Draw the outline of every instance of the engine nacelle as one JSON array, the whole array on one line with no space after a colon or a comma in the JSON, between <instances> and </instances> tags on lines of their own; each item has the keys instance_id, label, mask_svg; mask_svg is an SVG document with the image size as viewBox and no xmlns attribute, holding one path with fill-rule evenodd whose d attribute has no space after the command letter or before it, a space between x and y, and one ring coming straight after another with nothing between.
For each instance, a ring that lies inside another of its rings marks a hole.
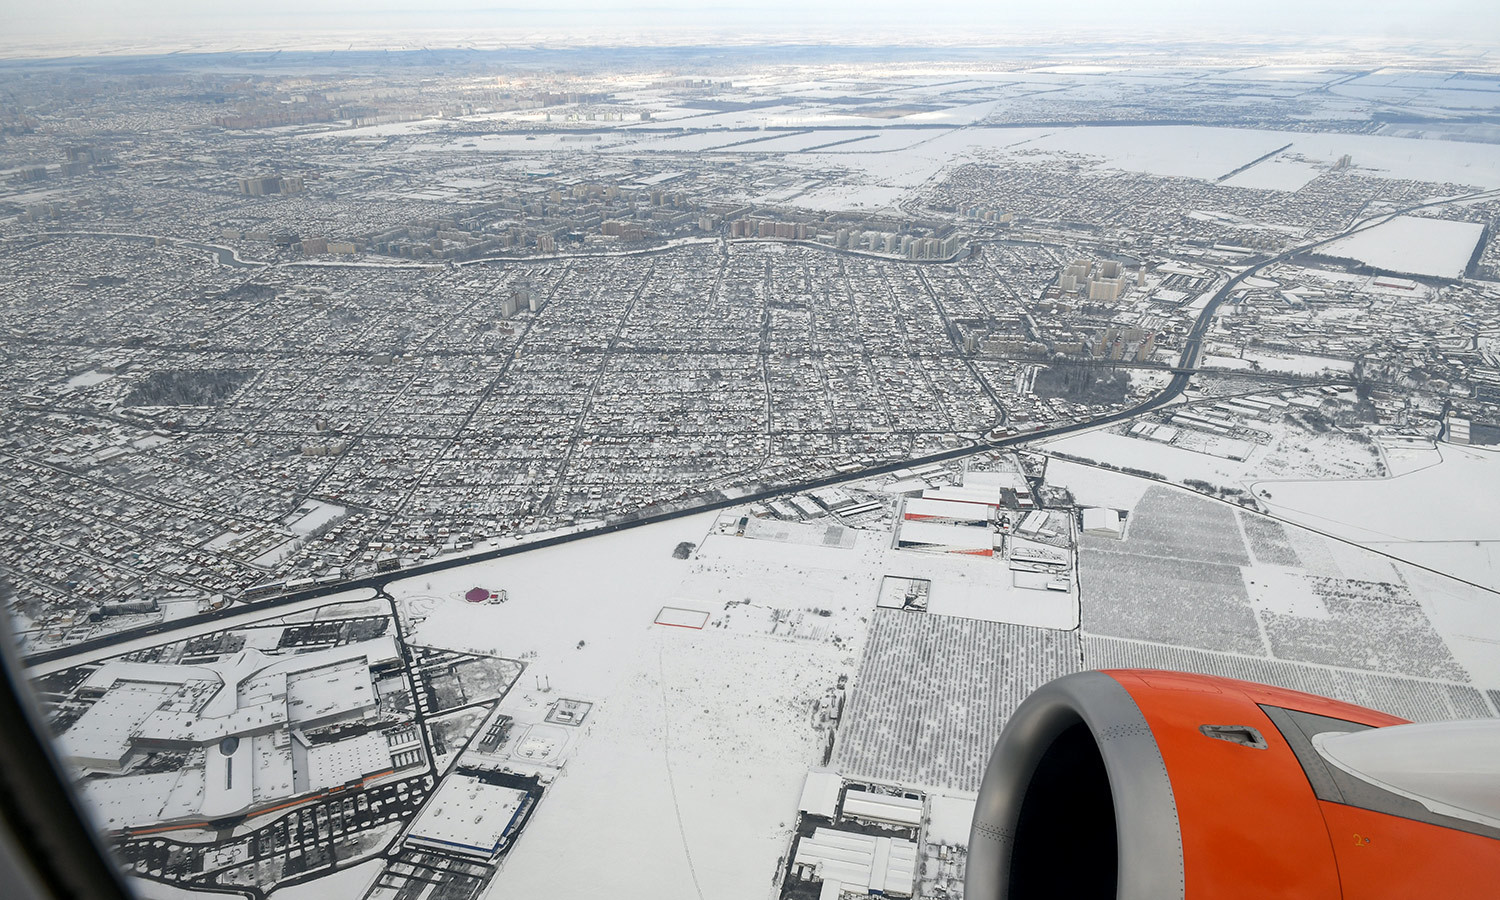
<instances>
[{"instance_id":1,"label":"engine nacelle","mask_svg":"<svg viewBox=\"0 0 1500 900\"><path fill-rule=\"evenodd\" d=\"M1073 674L1043 686L1017 708L998 741L984 775L971 834L965 885L966 900L1023 900L1063 897L1085 900L1203 900L1207 898L1301 898L1361 900L1500 897L1500 720L1413 726L1384 713L1304 693L1223 678L1150 670L1113 670Z\"/></svg>"}]
</instances>

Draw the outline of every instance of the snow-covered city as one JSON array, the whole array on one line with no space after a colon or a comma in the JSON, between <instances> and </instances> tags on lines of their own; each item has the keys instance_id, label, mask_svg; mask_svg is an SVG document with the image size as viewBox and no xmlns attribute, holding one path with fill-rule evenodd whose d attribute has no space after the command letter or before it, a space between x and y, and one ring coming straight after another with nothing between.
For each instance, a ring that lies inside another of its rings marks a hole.
<instances>
[{"instance_id":1,"label":"snow-covered city","mask_svg":"<svg viewBox=\"0 0 1500 900\"><path fill-rule=\"evenodd\" d=\"M1500 716L1500 70L1485 47L1198 46L1158 54L1123 41L1090 47L840 49L618 47L586 57L551 48L207 50L0 58L0 590L30 684L79 798L138 898L471 900L506 897L753 900L962 899L971 823L990 752L1016 708L1043 684L1088 669L1162 669L1243 679L1365 706L1415 723Z\"/></svg>"}]
</instances>

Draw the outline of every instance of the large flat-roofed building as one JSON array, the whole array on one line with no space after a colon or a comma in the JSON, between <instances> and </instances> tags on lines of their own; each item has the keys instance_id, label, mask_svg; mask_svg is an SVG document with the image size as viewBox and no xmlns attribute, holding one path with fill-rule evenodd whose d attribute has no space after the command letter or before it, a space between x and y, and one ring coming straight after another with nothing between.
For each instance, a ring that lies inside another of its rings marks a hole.
<instances>
[{"instance_id":1,"label":"large flat-roofed building","mask_svg":"<svg viewBox=\"0 0 1500 900\"><path fill-rule=\"evenodd\" d=\"M930 552L986 556L993 556L995 536L989 528L970 527L906 520L899 525L898 548Z\"/></svg>"},{"instance_id":2,"label":"large flat-roofed building","mask_svg":"<svg viewBox=\"0 0 1500 900\"><path fill-rule=\"evenodd\" d=\"M1121 538L1123 531L1123 521L1120 511L1112 509L1091 507L1082 510L1082 519L1083 531L1087 534L1117 538Z\"/></svg>"},{"instance_id":3,"label":"large flat-roofed building","mask_svg":"<svg viewBox=\"0 0 1500 900\"><path fill-rule=\"evenodd\" d=\"M838 773L827 769L814 768L810 770L805 778L799 805L799 811L825 817L831 820L836 816L842 780Z\"/></svg>"},{"instance_id":4,"label":"large flat-roofed building","mask_svg":"<svg viewBox=\"0 0 1500 900\"><path fill-rule=\"evenodd\" d=\"M853 817L866 821L914 828L919 826L923 818L925 803L919 798L871 792L850 787L845 793L841 813L846 817Z\"/></svg>"},{"instance_id":5,"label":"large flat-roofed building","mask_svg":"<svg viewBox=\"0 0 1500 900\"><path fill-rule=\"evenodd\" d=\"M307 736L322 726L366 720L379 709L372 671L400 661L393 637L385 636L301 654L269 654L251 649L203 666L114 661L104 664L81 684L79 694L97 699L60 738L69 760L81 770L113 776L88 780L86 791L108 829L194 818L222 818L264 808L294 797L348 784L393 770L390 749L381 730L341 739ZM160 751L201 752L200 762L170 773L135 774L133 767L147 754Z\"/></svg>"},{"instance_id":6,"label":"large flat-roofed building","mask_svg":"<svg viewBox=\"0 0 1500 900\"><path fill-rule=\"evenodd\" d=\"M942 524L987 527L990 521L992 507L978 503L969 503L919 498L914 498L906 501L903 512L903 518L908 521L918 521Z\"/></svg>"},{"instance_id":7,"label":"large flat-roofed building","mask_svg":"<svg viewBox=\"0 0 1500 900\"><path fill-rule=\"evenodd\" d=\"M805 881L822 881L821 898L838 898L847 893L867 894L901 898L913 896L917 869L917 846L911 840L855 833L820 827L811 836L799 839L793 861L793 876Z\"/></svg>"},{"instance_id":8,"label":"large flat-roofed building","mask_svg":"<svg viewBox=\"0 0 1500 900\"><path fill-rule=\"evenodd\" d=\"M1035 505L1024 473L1013 471L969 471L964 474L962 484L925 489L922 493L923 499L941 501L984 505L993 508L1003 507L1029 509Z\"/></svg>"},{"instance_id":9,"label":"large flat-roofed building","mask_svg":"<svg viewBox=\"0 0 1500 900\"><path fill-rule=\"evenodd\" d=\"M445 778L412 827L406 838L408 844L455 855L487 861L494 859L508 844L523 822L533 800L527 792L489 783L474 775L455 774Z\"/></svg>"},{"instance_id":10,"label":"large flat-roofed building","mask_svg":"<svg viewBox=\"0 0 1500 900\"><path fill-rule=\"evenodd\" d=\"M106 702L97 702L81 715L61 737L63 753L79 767L104 771L120 771L133 751L138 726L169 700L178 688L172 685L152 684L130 684L110 692Z\"/></svg>"},{"instance_id":11,"label":"large flat-roofed building","mask_svg":"<svg viewBox=\"0 0 1500 900\"><path fill-rule=\"evenodd\" d=\"M367 660L361 656L286 674L285 700L290 721L300 727L309 728L350 717L376 706L376 700Z\"/></svg>"},{"instance_id":12,"label":"large flat-roofed building","mask_svg":"<svg viewBox=\"0 0 1500 900\"><path fill-rule=\"evenodd\" d=\"M963 487L973 489L1010 491L1020 495L1030 494L1030 485L1024 473L1012 471L968 471L963 478Z\"/></svg>"}]
</instances>

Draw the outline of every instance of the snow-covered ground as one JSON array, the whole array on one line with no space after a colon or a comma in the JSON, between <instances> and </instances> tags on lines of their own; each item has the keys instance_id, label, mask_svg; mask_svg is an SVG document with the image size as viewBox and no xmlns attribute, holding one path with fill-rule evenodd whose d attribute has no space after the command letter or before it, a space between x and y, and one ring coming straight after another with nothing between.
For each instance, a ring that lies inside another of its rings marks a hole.
<instances>
[{"instance_id":1,"label":"snow-covered ground","mask_svg":"<svg viewBox=\"0 0 1500 900\"><path fill-rule=\"evenodd\" d=\"M933 613L1048 628L1067 629L1077 626L1076 593L1015 587L1008 565L1000 559L893 549L889 532L858 531L856 545L849 550L748 540L725 535L711 535L698 551L704 568L684 579L678 595L713 603L752 597L757 604L801 591L824 599L815 605L836 609L846 604L858 609L873 608L883 575L930 580L929 611Z\"/></svg>"},{"instance_id":2,"label":"snow-covered ground","mask_svg":"<svg viewBox=\"0 0 1500 900\"><path fill-rule=\"evenodd\" d=\"M1292 190L1348 153L1356 170L1378 177L1452 183L1481 187L1500 187L1500 158L1487 145L1381 136L1328 133L1302 133L1195 126L1144 126L1059 128L1018 147L1024 150L1042 150L1096 157L1104 167L1168 176L1215 179L1287 144L1292 145L1280 155L1248 169L1226 182L1231 185ZM998 137L1014 130L998 129L991 132Z\"/></svg>"},{"instance_id":3,"label":"snow-covered ground","mask_svg":"<svg viewBox=\"0 0 1500 900\"><path fill-rule=\"evenodd\" d=\"M1391 476L1404 475L1442 462L1442 454L1433 440L1408 440L1404 441L1382 440L1381 445Z\"/></svg>"},{"instance_id":4,"label":"snow-covered ground","mask_svg":"<svg viewBox=\"0 0 1500 900\"><path fill-rule=\"evenodd\" d=\"M507 704L544 703L561 696L595 700L587 730L496 879L490 896L508 895L761 898L790 837L803 774L820 759L828 733L816 727L812 709L845 676L854 676L884 574L931 579L931 613L1068 630L1078 625L1075 594L1015 587L1004 561L894 550L887 531L851 531L833 544L799 542L790 527L736 536L707 514L400 581L390 588L405 621L416 624L410 643L523 660L528 668ZM707 613L703 629L656 624L663 607ZM475 586L508 592L505 603L465 603L462 594ZM683 540L698 545L692 559L676 560L671 551ZM741 513L724 513L731 526Z\"/></svg>"},{"instance_id":5,"label":"snow-covered ground","mask_svg":"<svg viewBox=\"0 0 1500 900\"><path fill-rule=\"evenodd\" d=\"M1444 444L1445 463L1394 479L1346 481L1263 482L1276 519L1237 509L1238 528L1183 524L1181 517L1208 504L1232 511L1232 505L1184 494L1186 505L1172 501L1147 479L1052 459L1048 466L1049 481L1068 486L1078 503L1131 510L1126 541L1085 538L1081 556L1083 631L1109 635L1110 655L1094 656L1085 638L1085 664L1181 666L1337 695L1355 702L1385 704L1402 715L1428 719L1449 714L1484 714L1468 690L1443 685L1466 681L1477 689L1500 689L1500 592L1465 583L1464 564L1477 568L1466 547L1489 558L1491 543L1440 539L1492 526L1497 519L1494 480L1482 466L1498 459L1493 453L1464 448L1459 458L1468 460L1438 476L1455 454ZM1361 517L1375 517L1363 524L1416 535L1431 528L1439 543L1372 541L1353 532ZM1305 517L1311 531L1296 525L1299 513L1277 503L1287 491L1297 491L1298 504L1339 516ZM1165 598L1188 610L1153 624L1145 623ZM1425 564L1422 553L1451 553L1438 574L1400 560ZM1214 615L1193 621L1211 589L1219 596ZM1490 485L1468 503L1460 494L1482 482ZM1162 545L1180 531L1192 535L1180 547ZM1243 624L1225 631L1231 609ZM1142 506L1152 491L1155 507ZM1142 606L1142 596L1158 598Z\"/></svg>"},{"instance_id":6,"label":"snow-covered ground","mask_svg":"<svg viewBox=\"0 0 1500 900\"><path fill-rule=\"evenodd\" d=\"M290 531L299 536L309 535L321 528L336 521L348 512L345 507L319 500L310 499L284 521Z\"/></svg>"},{"instance_id":7,"label":"snow-covered ground","mask_svg":"<svg viewBox=\"0 0 1500 900\"><path fill-rule=\"evenodd\" d=\"M1091 127L1059 129L1026 145L1026 149L1080 154L1099 157L1104 166L1160 175L1213 180L1291 142L1292 136L1276 132L1184 126L1128 126L1103 128Z\"/></svg>"},{"instance_id":8,"label":"snow-covered ground","mask_svg":"<svg viewBox=\"0 0 1500 900\"><path fill-rule=\"evenodd\" d=\"M1341 373L1353 373L1354 363L1349 360L1325 357L1307 354L1289 354L1266 351L1246 350L1242 355L1243 360L1258 363L1262 371L1287 372L1297 374L1318 374L1326 372Z\"/></svg>"},{"instance_id":9,"label":"snow-covered ground","mask_svg":"<svg viewBox=\"0 0 1500 900\"><path fill-rule=\"evenodd\" d=\"M840 617L838 644L831 634L784 638L756 628L709 627L699 630L653 624L663 606L693 603L723 616L723 564L672 558L679 541L702 542L714 516L710 513L408 580L391 588L409 618L420 618L412 643L520 658L529 666L510 704L549 688L548 696L597 698L588 733L491 885L491 896L697 897L760 898L786 845L803 774L817 760L822 738L809 716L814 703L856 664L859 616ZM752 556L735 564L759 569L771 582L746 577L746 591L754 600L794 609L837 601L828 572L804 572L809 588ZM468 604L457 596L475 585L508 591L504 604ZM729 538L738 545L766 549L771 556L811 549L785 543ZM874 590L843 602L873 606Z\"/></svg>"},{"instance_id":10,"label":"snow-covered ground","mask_svg":"<svg viewBox=\"0 0 1500 900\"><path fill-rule=\"evenodd\" d=\"M856 551L738 538L704 538L714 515L698 516L409 580L391 589L410 617L421 617L413 643L521 658L529 664L512 704L550 687L548 695L596 697L591 728L493 883L491 895L662 897L761 897L787 842L803 773L817 760L823 736L811 723L811 706L845 674L852 674L863 625L854 607L873 607L875 590L854 590L827 562ZM789 638L771 632L749 606L724 607L747 600L795 611L841 603L827 631L807 630ZM711 610L718 622L700 630L653 624L663 605ZM508 591L504 604L467 604L456 596L475 585ZM676 560L671 553L679 541L724 545L695 560Z\"/></svg>"},{"instance_id":11,"label":"snow-covered ground","mask_svg":"<svg viewBox=\"0 0 1500 900\"><path fill-rule=\"evenodd\" d=\"M1178 485L1192 479L1213 485L1248 490L1256 480L1279 477L1325 478L1330 477L1372 477L1377 474L1379 456L1373 445L1337 431L1315 434L1289 429L1274 420L1258 420L1251 426L1270 435L1268 443L1254 443L1243 460L1206 451L1214 449L1214 442L1232 443L1185 427L1176 444L1167 444L1110 430L1093 430L1046 443L1047 450L1083 459L1152 473ZM1188 449L1201 443L1202 449ZM1243 440L1233 445L1242 448Z\"/></svg>"},{"instance_id":12,"label":"snow-covered ground","mask_svg":"<svg viewBox=\"0 0 1500 900\"><path fill-rule=\"evenodd\" d=\"M70 389L84 387L96 386L117 376L113 373L109 373L96 370L90 370L69 378L65 383L65 387Z\"/></svg>"},{"instance_id":13,"label":"snow-covered ground","mask_svg":"<svg viewBox=\"0 0 1500 900\"><path fill-rule=\"evenodd\" d=\"M1483 224L1399 215L1388 221L1333 242L1320 251L1328 255L1355 259L1378 268L1409 274L1454 278L1462 275L1484 229Z\"/></svg>"},{"instance_id":14,"label":"snow-covered ground","mask_svg":"<svg viewBox=\"0 0 1500 900\"><path fill-rule=\"evenodd\" d=\"M342 128L323 131L310 131L296 136L302 138L340 138L363 139L411 135L440 129L446 124L446 120L434 118L424 118L419 120L378 124L351 128Z\"/></svg>"},{"instance_id":15,"label":"snow-covered ground","mask_svg":"<svg viewBox=\"0 0 1500 900\"><path fill-rule=\"evenodd\" d=\"M1297 191L1322 173L1323 169L1302 160L1288 158L1283 154L1258 164L1225 180L1223 184L1233 187L1284 191Z\"/></svg>"},{"instance_id":16,"label":"snow-covered ground","mask_svg":"<svg viewBox=\"0 0 1500 900\"><path fill-rule=\"evenodd\" d=\"M611 897L623 900L691 900L698 897L763 899L790 836L804 774L819 758L821 734L810 725L811 706L853 666L853 655L830 644L802 643L712 629L699 631L658 626L634 644L636 668L594 711L595 726L551 789L491 887L489 897Z\"/></svg>"},{"instance_id":17,"label":"snow-covered ground","mask_svg":"<svg viewBox=\"0 0 1500 900\"><path fill-rule=\"evenodd\" d=\"M397 581L388 588L408 622L421 618L409 641L416 644L528 661L528 680L533 672L547 673L556 689L591 696L609 696L612 687L636 670L635 650L689 565L671 556L678 541L700 542L714 516L706 514ZM461 595L475 586L507 591L508 601L502 604L468 604Z\"/></svg>"},{"instance_id":18,"label":"snow-covered ground","mask_svg":"<svg viewBox=\"0 0 1500 900\"><path fill-rule=\"evenodd\" d=\"M1256 492L1277 516L1500 590L1500 455L1494 451L1442 444L1440 464L1421 467L1395 478L1347 481L1264 481L1255 485Z\"/></svg>"},{"instance_id":19,"label":"snow-covered ground","mask_svg":"<svg viewBox=\"0 0 1500 900\"><path fill-rule=\"evenodd\" d=\"M359 897L374 880L385 864L385 860L376 858L341 869L335 873L301 884L280 888L269 895L276 900L322 900L326 898Z\"/></svg>"},{"instance_id":20,"label":"snow-covered ground","mask_svg":"<svg viewBox=\"0 0 1500 900\"><path fill-rule=\"evenodd\" d=\"M534 153L701 152L732 154L780 153L785 166L824 174L843 169L837 179L793 196L770 194L741 198L757 202L777 202L815 210L889 208L912 198L922 186L953 166L975 159L1001 163L1016 153L1079 156L1091 159L1097 167L1213 181L1289 144L1285 151L1238 173L1226 185L1293 192L1349 154L1356 169L1376 177L1412 179L1485 187L1500 187L1500 161L1483 145L1368 135L1318 134L1194 126L1150 126L1033 128L974 125L1000 101L987 101L888 119L866 117L814 104L790 104L721 113L689 114L677 109L661 115L684 126L706 131L664 136L623 124L610 131L586 135L467 135L415 143L411 151L514 153L516 166L535 166ZM440 119L318 133L320 137L375 137L394 134L418 134L442 126ZM890 126L917 123L955 125L947 130L899 129ZM792 134L759 130L766 126L807 130ZM659 127L660 122L641 122L640 128Z\"/></svg>"},{"instance_id":21,"label":"snow-covered ground","mask_svg":"<svg viewBox=\"0 0 1500 900\"><path fill-rule=\"evenodd\" d=\"M1054 458L1049 460L1046 471L1046 480L1049 485L1068 488L1079 505L1130 511L1138 503L1152 483L1148 479L1126 477L1100 468Z\"/></svg>"}]
</instances>

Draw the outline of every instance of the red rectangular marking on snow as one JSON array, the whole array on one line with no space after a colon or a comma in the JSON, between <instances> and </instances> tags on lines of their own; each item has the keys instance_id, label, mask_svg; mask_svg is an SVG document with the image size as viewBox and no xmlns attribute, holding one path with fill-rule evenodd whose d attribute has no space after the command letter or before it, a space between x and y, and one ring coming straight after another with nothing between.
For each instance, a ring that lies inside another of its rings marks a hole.
<instances>
[{"instance_id":1,"label":"red rectangular marking on snow","mask_svg":"<svg viewBox=\"0 0 1500 900\"><path fill-rule=\"evenodd\" d=\"M662 608L655 620L655 624L700 630L707 624L710 614L704 611L667 606Z\"/></svg>"}]
</instances>

